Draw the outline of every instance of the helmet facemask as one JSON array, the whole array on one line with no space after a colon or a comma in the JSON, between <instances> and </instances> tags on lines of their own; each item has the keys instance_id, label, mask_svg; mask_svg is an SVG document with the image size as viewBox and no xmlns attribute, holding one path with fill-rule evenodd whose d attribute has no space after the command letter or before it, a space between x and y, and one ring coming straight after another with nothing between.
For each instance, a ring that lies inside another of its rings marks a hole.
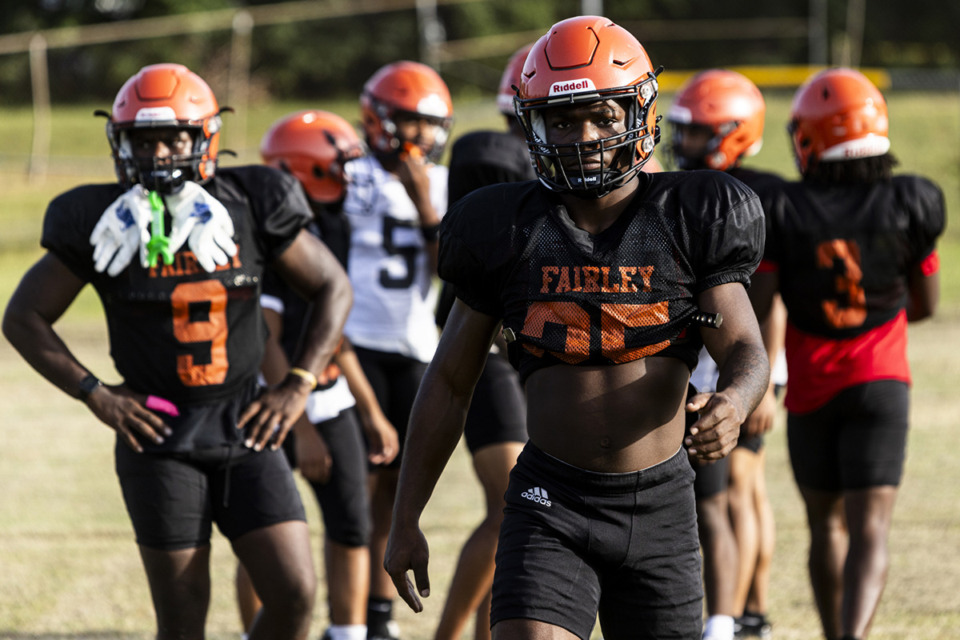
<instances>
[{"instance_id":1,"label":"helmet facemask","mask_svg":"<svg viewBox=\"0 0 960 640\"><path fill-rule=\"evenodd\" d=\"M377 118L379 132L372 136L368 136L368 144L379 152L402 152L407 144L415 144L415 141L403 139L396 121L405 117L413 119L426 119L434 129L434 139L431 147L424 152L428 160L435 163L439 161L445 149L452 123L452 118L433 115L428 113L407 111L396 108L371 96L369 100L371 107Z\"/></svg>"},{"instance_id":2,"label":"helmet facemask","mask_svg":"<svg viewBox=\"0 0 960 640\"><path fill-rule=\"evenodd\" d=\"M136 123L117 123L109 120L106 128L121 182L126 185L141 184L144 188L166 194L177 193L185 181L205 182L214 174L216 162L211 157L217 154L211 143L222 126L219 114L205 120L203 125L185 125L181 123L160 123L143 126ZM148 157L137 157L133 150L130 138L130 132L151 128L168 128L189 133L192 140L192 151L187 154L172 155L164 158Z\"/></svg>"},{"instance_id":3,"label":"helmet facemask","mask_svg":"<svg viewBox=\"0 0 960 640\"><path fill-rule=\"evenodd\" d=\"M647 78L635 85L567 95L551 98L515 99L516 114L524 129L530 151L540 182L553 191L591 199L603 197L623 185L636 175L651 156L659 137L659 127L654 124L648 128L647 123L657 95L656 73L650 72ZM549 144L547 140L543 110L566 105L592 103L610 99L616 100L625 111L625 131L610 137L577 143ZM584 167L584 159L599 153L602 170L588 172ZM614 154L613 162L606 163L607 154Z\"/></svg>"}]
</instances>

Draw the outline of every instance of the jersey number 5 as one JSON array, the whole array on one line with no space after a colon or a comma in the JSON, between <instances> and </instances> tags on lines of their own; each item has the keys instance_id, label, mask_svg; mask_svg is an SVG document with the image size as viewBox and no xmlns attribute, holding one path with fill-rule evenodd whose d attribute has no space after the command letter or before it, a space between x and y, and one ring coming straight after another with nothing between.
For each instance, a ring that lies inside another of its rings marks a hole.
<instances>
[{"instance_id":1,"label":"jersey number 5","mask_svg":"<svg viewBox=\"0 0 960 640\"><path fill-rule=\"evenodd\" d=\"M861 285L863 274L861 266L861 256L859 246L855 241L836 239L820 243L817 248L817 264L820 268L833 270L835 274L835 286L838 299L823 300L821 304L826 320L830 325L838 329L858 327L863 324L867 316L865 292Z\"/></svg>"},{"instance_id":2,"label":"jersey number 5","mask_svg":"<svg viewBox=\"0 0 960 640\"><path fill-rule=\"evenodd\" d=\"M418 250L417 246L400 246L395 242L394 233L395 229L415 229L415 224L411 221L397 219L389 217L383 217L383 248L390 257L397 256L403 258L405 269L405 275L399 276L394 276L386 268L380 269L380 285L387 289L405 289L410 287L414 281L416 266L416 258Z\"/></svg>"},{"instance_id":3,"label":"jersey number 5","mask_svg":"<svg viewBox=\"0 0 960 640\"><path fill-rule=\"evenodd\" d=\"M174 336L182 343L210 343L210 356L208 364L196 364L192 354L181 354L177 356L177 369L180 380L187 386L200 386L223 383L228 371L227 344L228 328L226 315L227 291L223 284L216 280L182 283L176 286L171 296ZM206 314L201 314L207 305Z\"/></svg>"}]
</instances>

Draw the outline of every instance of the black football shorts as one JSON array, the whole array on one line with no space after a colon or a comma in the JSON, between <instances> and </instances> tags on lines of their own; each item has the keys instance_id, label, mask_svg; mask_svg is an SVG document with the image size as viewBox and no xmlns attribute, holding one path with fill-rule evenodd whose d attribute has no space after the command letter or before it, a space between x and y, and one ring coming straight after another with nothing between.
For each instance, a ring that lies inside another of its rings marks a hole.
<instances>
[{"instance_id":1,"label":"black football shorts","mask_svg":"<svg viewBox=\"0 0 960 640\"><path fill-rule=\"evenodd\" d=\"M325 533L332 541L347 547L366 546L369 542L372 527L371 523L367 485L368 468L366 447L364 443L361 426L355 409L350 407L335 417L315 425L329 450L332 462L330 477L325 483L308 482L317 498L323 519Z\"/></svg>"},{"instance_id":2,"label":"black football shorts","mask_svg":"<svg viewBox=\"0 0 960 640\"><path fill-rule=\"evenodd\" d=\"M598 619L605 639L670 639L699 640L702 628L701 565L693 489L693 472L683 449L666 461L640 471L621 474L594 473L571 466L540 451L528 442L511 474L497 553L491 616L492 624L511 619L536 620L559 626L586 640Z\"/></svg>"},{"instance_id":3,"label":"black football shorts","mask_svg":"<svg viewBox=\"0 0 960 640\"><path fill-rule=\"evenodd\" d=\"M788 445L794 476L799 486L815 490L830 491L854 490L887 485L898 486L902 477L908 429L909 393L907 383L895 380L881 380L851 387L840 392L821 408L808 413L788 415Z\"/></svg>"},{"instance_id":4,"label":"black football shorts","mask_svg":"<svg viewBox=\"0 0 960 640\"><path fill-rule=\"evenodd\" d=\"M128 512L132 521L138 545L161 550L172 550L200 547L209 544L213 521L226 537L232 541L255 529L291 520L306 521L305 514L287 458L282 450L258 452L239 446L190 453L138 454L118 440L115 449L115 466Z\"/></svg>"},{"instance_id":5,"label":"black football shorts","mask_svg":"<svg viewBox=\"0 0 960 640\"><path fill-rule=\"evenodd\" d=\"M526 405L518 374L504 357L494 354L490 354L476 386L465 424L465 439L469 452L474 453L485 446L509 442L527 442L526 421Z\"/></svg>"},{"instance_id":6,"label":"black football shorts","mask_svg":"<svg viewBox=\"0 0 960 640\"><path fill-rule=\"evenodd\" d=\"M386 466L390 468L399 468L405 439L407 426L414 401L428 364L400 354L383 352L367 349L354 345L354 349L365 375L369 381L383 412L398 432L400 451L394 460Z\"/></svg>"}]
</instances>

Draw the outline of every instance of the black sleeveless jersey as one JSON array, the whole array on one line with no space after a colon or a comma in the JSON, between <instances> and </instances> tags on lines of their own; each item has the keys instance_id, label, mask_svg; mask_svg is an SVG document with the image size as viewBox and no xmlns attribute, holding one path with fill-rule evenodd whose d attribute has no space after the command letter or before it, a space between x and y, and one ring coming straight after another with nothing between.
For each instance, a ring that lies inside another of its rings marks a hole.
<instances>
[{"instance_id":1,"label":"black sleeveless jersey","mask_svg":"<svg viewBox=\"0 0 960 640\"><path fill-rule=\"evenodd\" d=\"M804 332L832 339L842 339L856 336L890 321L905 307L908 291L908 273L934 250L936 239L944 230L945 210L942 192L931 181L915 176L897 176L890 181L864 185L827 186L802 182L788 183L767 212L767 241L764 258L778 266L781 293L792 324Z\"/></svg>"},{"instance_id":2,"label":"black sleeveless jersey","mask_svg":"<svg viewBox=\"0 0 960 640\"><path fill-rule=\"evenodd\" d=\"M82 186L61 195L50 203L44 222L42 245L67 265L77 276L93 285L101 300L107 318L111 353L117 370L132 390L166 398L180 407L219 402L243 393L256 378L262 356L265 331L259 300L261 282L266 266L289 246L301 228L313 218L297 180L263 165L221 169L203 187L226 207L233 220L238 254L226 265L209 274L199 266L186 244L174 255L174 264L143 268L137 256L116 278L95 271L89 236L106 208L124 191L116 184Z\"/></svg>"},{"instance_id":3,"label":"black sleeveless jersey","mask_svg":"<svg viewBox=\"0 0 960 640\"><path fill-rule=\"evenodd\" d=\"M715 170L649 174L639 173L640 186L630 205L611 226L595 236L575 226L559 198L536 182L489 186L462 198L443 219L440 238L440 276L456 285L457 295L475 310L502 319L507 339L515 337L520 353L515 362L523 379L539 368L555 364L611 365L654 355L678 357L693 369L701 343L698 331L685 331L697 309L696 296L706 289L732 282L747 284L761 257L764 236L763 213L757 196L737 180Z\"/></svg>"}]
</instances>

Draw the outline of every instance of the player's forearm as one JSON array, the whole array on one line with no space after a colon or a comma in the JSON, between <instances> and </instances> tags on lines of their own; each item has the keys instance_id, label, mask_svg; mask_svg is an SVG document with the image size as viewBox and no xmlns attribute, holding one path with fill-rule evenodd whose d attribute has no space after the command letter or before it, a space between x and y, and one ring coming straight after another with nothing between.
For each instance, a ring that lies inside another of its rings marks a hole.
<instances>
[{"instance_id":1,"label":"player's forearm","mask_svg":"<svg viewBox=\"0 0 960 640\"><path fill-rule=\"evenodd\" d=\"M363 371L355 352L346 340L342 349L336 358L337 363L341 370L351 392L357 404L357 410L365 422L371 420L373 416L382 415L382 410L379 405L372 387Z\"/></svg>"},{"instance_id":2,"label":"player's forearm","mask_svg":"<svg viewBox=\"0 0 960 640\"><path fill-rule=\"evenodd\" d=\"M470 398L469 394L457 393L453 387L442 380L430 367L425 376L411 414L404 449L393 519L397 526L411 526L416 524L461 436Z\"/></svg>"},{"instance_id":3,"label":"player's forearm","mask_svg":"<svg viewBox=\"0 0 960 640\"><path fill-rule=\"evenodd\" d=\"M732 346L722 363L718 363L719 373L717 391L726 395L738 408L738 415L744 420L752 413L762 399L768 388L770 373L770 366L767 353L761 342L741 341Z\"/></svg>"}]
</instances>

